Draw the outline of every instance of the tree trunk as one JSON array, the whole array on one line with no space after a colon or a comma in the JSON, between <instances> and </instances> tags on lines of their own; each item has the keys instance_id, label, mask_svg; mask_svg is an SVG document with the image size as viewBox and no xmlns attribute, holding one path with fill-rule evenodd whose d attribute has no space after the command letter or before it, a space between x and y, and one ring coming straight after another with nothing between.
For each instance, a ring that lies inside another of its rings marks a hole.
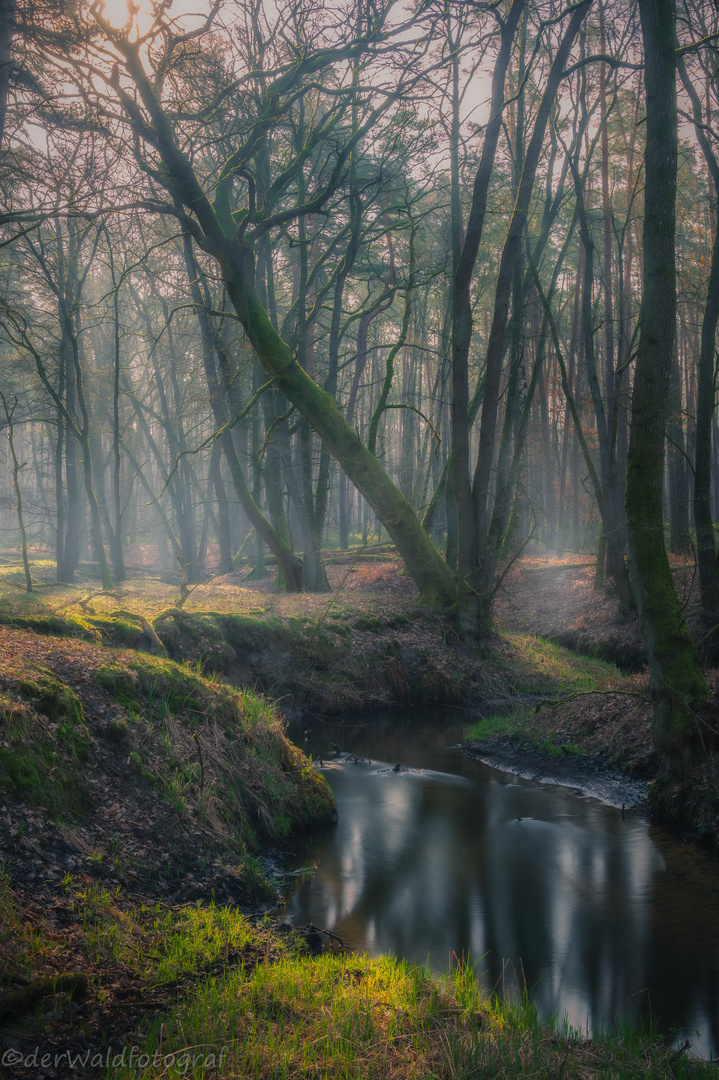
<instances>
[{"instance_id":1,"label":"tree trunk","mask_svg":"<svg viewBox=\"0 0 719 1080\"><path fill-rule=\"evenodd\" d=\"M25 462L21 465L16 454L13 415L17 402L10 408L4 395L0 390L0 397L7 421L9 446L13 465L13 483L16 500L16 508L18 519L18 524L21 537L21 547L26 589L27 594L32 592L32 582L28 554L27 534L24 522L22 504L22 494L19 481L20 470L25 466Z\"/></svg>"},{"instance_id":2,"label":"tree trunk","mask_svg":"<svg viewBox=\"0 0 719 1080\"><path fill-rule=\"evenodd\" d=\"M587 375L596 420L599 448L601 488L596 497L602 520L602 538L598 554L594 588L600 587L603 578L605 554L617 589L621 609L625 612L632 610L634 602L615 517L615 490L616 472L612 457L611 424L608 420L597 368L593 322L594 245L589 224L584 194L585 178L580 176L577 166L572 164L577 200L577 209L584 252L584 279L582 301L582 317L584 352Z\"/></svg>"},{"instance_id":3,"label":"tree trunk","mask_svg":"<svg viewBox=\"0 0 719 1080\"><path fill-rule=\"evenodd\" d=\"M460 635L470 644L483 647L489 635L486 606L482 606L477 577L480 543L470 477L469 356L472 332L471 282L483 232L489 186L503 120L504 85L514 39L524 7L522 0L514 0L501 27L501 43L493 73L489 123L486 130L479 166L475 177L472 201L464 242L461 246L461 216L459 182L459 60L455 50L453 62L453 117L451 142L453 278L452 309L452 483L457 525L457 561L459 598L458 621ZM450 513L448 499L448 527Z\"/></svg>"},{"instance_id":4,"label":"tree trunk","mask_svg":"<svg viewBox=\"0 0 719 1080\"><path fill-rule=\"evenodd\" d=\"M674 16L671 0L639 0L645 58L646 113L644 264L639 337L633 394L626 495L628 548L642 633L650 667L650 687L654 705L653 737L666 773L686 774L693 760L696 743L695 709L708 695L675 588L664 544L662 512L662 475L676 315L675 214L677 175L677 114Z\"/></svg>"},{"instance_id":5,"label":"tree trunk","mask_svg":"<svg viewBox=\"0 0 719 1080\"><path fill-rule=\"evenodd\" d=\"M11 49L15 30L16 0L0 0L0 154L2 150L2 144L4 136L8 97L11 61Z\"/></svg>"},{"instance_id":6,"label":"tree trunk","mask_svg":"<svg viewBox=\"0 0 719 1080\"><path fill-rule=\"evenodd\" d=\"M300 562L283 539L265 518L252 498L236 451L231 432L227 426L227 417L216 372L214 341L207 311L209 296L202 293L200 286L200 273L193 255L191 241L188 233L183 233L183 245L186 269L190 285L190 289L201 333L203 358L211 406L216 426L221 435L222 448L230 470L236 494L250 521L277 559L279 572L288 591L294 592L302 590L302 571Z\"/></svg>"},{"instance_id":7,"label":"tree trunk","mask_svg":"<svg viewBox=\"0 0 719 1080\"><path fill-rule=\"evenodd\" d=\"M113 508L114 526L111 533L111 555L113 563L113 572L116 582L123 582L126 578L122 542L121 454L120 409L121 357L119 299L119 285L116 281L113 251L109 234L106 230L113 288L113 336L112 340L113 362Z\"/></svg>"},{"instance_id":8,"label":"tree trunk","mask_svg":"<svg viewBox=\"0 0 719 1080\"><path fill-rule=\"evenodd\" d=\"M719 230L715 228L712 246L710 271L701 329L701 339L697 371L697 406L696 410L694 496L693 504L697 542L697 559L703 610L715 617L719 617L719 573L712 515L711 498L712 425L715 413L715 347L717 327L719 320ZM684 88L691 100L696 132L712 182L714 198L719 192L719 164L704 129L702 109L698 95L687 75L684 63L682 59L677 64ZM707 119L711 126L711 115ZM714 202L710 197L710 208Z\"/></svg>"},{"instance_id":9,"label":"tree trunk","mask_svg":"<svg viewBox=\"0 0 719 1080\"><path fill-rule=\"evenodd\" d=\"M464 593L470 614L473 604L479 604L478 622L480 635L489 634L489 613L493 581L487 547L489 540L488 520L489 514L488 500L495 445L500 397L501 377L512 279L515 261L523 236L547 126L568 57L592 1L585 0L572 10L571 18L553 59L528 145L520 183L499 266L491 328L487 347L486 366L478 455L472 488L472 503L478 555L476 567ZM460 621L465 624L465 617L460 610ZM481 648L487 637L477 641ZM458 500L461 518L462 506Z\"/></svg>"},{"instance_id":10,"label":"tree trunk","mask_svg":"<svg viewBox=\"0 0 719 1080\"><path fill-rule=\"evenodd\" d=\"M217 518L218 529L217 536L219 551L219 574L225 574L232 570L232 560L228 498L221 472L220 459L221 450L219 444L215 443L212 451L209 472L209 477L213 486L218 509Z\"/></svg>"},{"instance_id":11,"label":"tree trunk","mask_svg":"<svg viewBox=\"0 0 719 1080\"><path fill-rule=\"evenodd\" d=\"M455 578L422 529L415 512L345 420L333 398L314 383L299 364L273 324L258 295L255 283L255 258L251 247L224 208L222 185L228 190L235 172L232 160L227 162L219 183L214 206L202 189L187 157L179 149L169 119L163 110L135 45L115 35L115 42L152 122L152 141L165 166L168 186L194 216L187 218L195 238L217 261L231 302L254 350L279 390L310 423L387 528L419 589L422 601L448 606L456 600ZM113 84L127 116L142 141L148 130L140 120L137 109L113 77ZM278 95L282 86L291 87L304 69L298 63L273 83L273 94ZM267 104L269 118L275 108L274 97Z\"/></svg>"}]
</instances>

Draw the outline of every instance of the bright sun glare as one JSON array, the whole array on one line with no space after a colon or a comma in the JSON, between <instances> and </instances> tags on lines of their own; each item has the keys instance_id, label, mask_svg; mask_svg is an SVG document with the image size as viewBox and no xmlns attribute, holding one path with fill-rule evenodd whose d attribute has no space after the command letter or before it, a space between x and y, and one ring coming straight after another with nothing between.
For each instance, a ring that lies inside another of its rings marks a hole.
<instances>
[{"instance_id":1,"label":"bright sun glare","mask_svg":"<svg viewBox=\"0 0 719 1080\"><path fill-rule=\"evenodd\" d=\"M131 19L133 28L137 26L139 19L141 32L146 28L143 24L150 18L150 7L149 0L101 0L99 7L101 15L117 30L126 27Z\"/></svg>"}]
</instances>

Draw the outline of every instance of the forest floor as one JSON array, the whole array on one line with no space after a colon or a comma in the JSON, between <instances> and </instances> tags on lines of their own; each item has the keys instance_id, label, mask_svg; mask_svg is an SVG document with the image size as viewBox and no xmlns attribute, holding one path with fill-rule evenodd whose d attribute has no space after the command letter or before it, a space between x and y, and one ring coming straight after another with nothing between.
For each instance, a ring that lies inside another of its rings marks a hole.
<instances>
[{"instance_id":1,"label":"forest floor","mask_svg":"<svg viewBox=\"0 0 719 1080\"><path fill-rule=\"evenodd\" d=\"M645 673L622 673L610 660L638 669L643 653L636 622L621 620L611 584L593 589L593 564L526 559L509 572L497 603L497 633L489 659L479 660L460 649L449 618L416 605L417 591L396 560L382 550L373 557L340 556L327 568L333 591L325 595L280 595L271 577L251 584L240 571L197 585L178 603L178 578L148 574L137 551L136 572L111 595L102 594L89 566L76 588L52 584L52 567L35 557L38 592L24 595L11 553L0 567L0 988L0 1077L216 1075L231 1077L280 1075L269 1048L275 1039L287 1075L343 1075L349 1061L332 1058L344 1033L371 1001L372 1022L353 1030L352 1069L368 1076L455 1075L458 1060L476 1072L480 1060L495 1075L524 1075L505 1064L544 1048L547 1071L562 1071L568 1055L580 1054L576 1040L558 1040L529 1015L493 1012L466 983L446 985L438 997L422 974L360 958L325 955L327 990L323 1027L296 1003L305 992L314 1002L319 975L308 973L303 934L290 938L237 914L237 905L261 912L272 894L267 856L287 846L293 830L329 819L332 806L315 770L283 738L273 705L254 691L271 694L285 714L342 715L363 708L410 701L460 703L471 712L467 751L526 775L555 776L603 795L601 778L622 776L621 801L640 795L656 769ZM707 770L680 794L679 824L694 834L717 840L717 799ZM143 1053L175 1054L174 1063L139 1068L120 1056L133 1044ZM232 1010L241 996L253 997L242 1040L228 1034ZM677 564L691 625L699 627L690 573ZM615 1060L627 1075L652 1075L644 1046L635 1061ZM716 677L709 673L714 695L703 721L716 728ZM600 1048L586 1045L584 1066L595 1075ZM292 1047L300 1040L317 1047L311 1063ZM657 1046L656 1075L667 1075L667 1054ZM171 658L154 655L148 623ZM210 984L225 985L223 1000L208 1004ZM72 998L59 991L58 976L71 976ZM241 989L225 987L229 971L245 980ZM38 1045L52 1055L46 1067L33 1055ZM197 1069L186 1064L188 1046L199 1054ZM226 1039L230 1059L216 1060ZM76 1054L90 1054L87 1071Z\"/></svg>"}]
</instances>

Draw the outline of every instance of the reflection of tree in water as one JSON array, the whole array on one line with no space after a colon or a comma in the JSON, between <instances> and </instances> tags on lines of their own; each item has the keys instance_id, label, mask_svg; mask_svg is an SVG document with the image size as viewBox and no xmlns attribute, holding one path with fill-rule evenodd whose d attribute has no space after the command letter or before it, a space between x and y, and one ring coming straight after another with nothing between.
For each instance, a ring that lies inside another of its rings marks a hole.
<instances>
[{"instance_id":1,"label":"reflection of tree in water","mask_svg":"<svg viewBox=\"0 0 719 1080\"><path fill-rule=\"evenodd\" d=\"M389 951L446 969L450 957L472 957L487 988L522 983L524 975L543 1015L568 1012L574 1025L593 1020L610 1025L623 1016L665 1017L691 1037L695 1024L708 1031L718 987L719 930L714 921L717 869L669 838L650 836L644 823L590 800L476 769L469 777L436 774L437 752L425 753L420 729L402 730L403 754L386 729L366 728L357 743L344 730L342 743L347 750L369 756L380 752L389 763L399 758L426 772L379 772L381 765L345 765L333 771L341 818L314 878L289 905L290 914L332 927L348 944L375 952ZM456 771L470 771L469 763L457 758Z\"/></svg>"},{"instance_id":2,"label":"reflection of tree in water","mask_svg":"<svg viewBox=\"0 0 719 1080\"><path fill-rule=\"evenodd\" d=\"M693 1033L699 1030L703 1051L719 1048L719 927L716 916L719 892L715 865L707 853L680 843L657 828L652 828L649 835L665 862L664 872L653 875L647 906L647 983L651 988L652 1015L660 1023L670 1020L677 1028L686 1030L693 1045L698 1045Z\"/></svg>"}]
</instances>

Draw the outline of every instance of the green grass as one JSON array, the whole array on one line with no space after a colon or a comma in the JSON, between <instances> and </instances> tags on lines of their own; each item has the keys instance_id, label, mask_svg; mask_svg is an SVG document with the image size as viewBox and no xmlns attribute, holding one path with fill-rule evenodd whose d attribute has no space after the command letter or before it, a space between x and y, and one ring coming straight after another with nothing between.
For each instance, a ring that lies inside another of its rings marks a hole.
<instances>
[{"instance_id":1,"label":"green grass","mask_svg":"<svg viewBox=\"0 0 719 1080\"><path fill-rule=\"evenodd\" d=\"M532 730L533 707L522 703L521 698L526 696L560 698L565 695L612 689L621 681L622 675L615 665L599 659L578 655L563 647L544 639L523 634L503 632L502 637L510 649L497 655L496 662L519 700L515 711L496 714L477 720L466 729L466 738L484 742L494 739L520 738L533 749L548 756L558 758L568 755L582 756L585 752L578 744L559 737L547 737L534 734Z\"/></svg>"},{"instance_id":2,"label":"green grass","mask_svg":"<svg viewBox=\"0 0 719 1080\"><path fill-rule=\"evenodd\" d=\"M567 756L579 757L584 756L585 752L579 745L569 740L565 740L557 736L550 736L538 742L536 747L538 751L554 758L561 758Z\"/></svg>"},{"instance_id":3,"label":"green grass","mask_svg":"<svg viewBox=\"0 0 719 1080\"><path fill-rule=\"evenodd\" d=\"M148 729L153 740L162 742L162 754L153 753L147 761L135 750L132 760L141 779L153 778L179 818L185 817L189 804L196 806L201 820L230 833L244 851L255 849L261 843L285 840L291 832L318 820L332 818L335 804L328 785L283 733L281 720L272 702L248 689L239 690L200 674L194 667L143 654L122 661L98 666L94 681L114 695Z\"/></svg>"},{"instance_id":4,"label":"green grass","mask_svg":"<svg viewBox=\"0 0 719 1080\"><path fill-rule=\"evenodd\" d=\"M494 715L480 719L469 726L466 730L466 738L483 741L494 738L506 738L517 734L521 731L523 724L521 714L516 713L509 715Z\"/></svg>"},{"instance_id":5,"label":"green grass","mask_svg":"<svg viewBox=\"0 0 719 1080\"><path fill-rule=\"evenodd\" d=\"M93 883L77 889L72 898L74 908L81 917L89 958L97 963L112 961L153 985L170 983L208 967L220 959L256 941L256 935L245 917L235 908L217 906L213 904L170 908L159 902L134 905L127 909L118 905L122 897Z\"/></svg>"},{"instance_id":6,"label":"green grass","mask_svg":"<svg viewBox=\"0 0 719 1080\"><path fill-rule=\"evenodd\" d=\"M22 656L4 670L5 692L0 695L0 789L34 807L44 808L54 817L72 821L91 807L91 791L87 774L97 760L89 757L95 738L113 747L130 766L131 788L153 789L181 820L193 818L240 859L264 844L285 841L291 833L335 816L334 799L325 780L284 734L282 720L273 703L250 690L239 690L199 673L196 667L146 655L94 649L88 649L83 668L55 673ZM258 891L258 874L247 872L248 899L267 895L267 886ZM95 707L98 696L113 699L111 719ZM82 702L88 692L92 698L91 731L86 724Z\"/></svg>"},{"instance_id":7,"label":"green grass","mask_svg":"<svg viewBox=\"0 0 719 1080\"><path fill-rule=\"evenodd\" d=\"M511 715L495 715L478 720L465 729L465 739L487 742L496 739L506 739L521 738L526 746L551 758L559 759L567 756L584 757L587 752L578 744L562 737L553 735L542 737L533 734L531 727L531 715L528 710L521 709Z\"/></svg>"},{"instance_id":8,"label":"green grass","mask_svg":"<svg viewBox=\"0 0 719 1080\"><path fill-rule=\"evenodd\" d=\"M635 1033L589 1039L566 1028L560 1035L551 1023L541 1022L530 999L511 1001L486 994L469 963L459 964L445 977L436 977L421 967L385 957L329 956L311 959L286 950L275 955L272 962L236 967L198 987L193 996L151 1027L143 1048L150 1058L163 1045L166 1075L201 1077L208 1055L222 1056L222 1076L228 1080L244 1078L321 1077L331 1080L384 1080L388 1077L457 1080L510 1077L586 1077L664 1079L669 1075L686 1078L715 1076L715 1069L680 1057L670 1063L672 1052L653 1034L643 1037ZM151 1067L121 1070L115 1075L147 1080L158 1074ZM193 1047L197 1057L184 1056Z\"/></svg>"},{"instance_id":9,"label":"green grass","mask_svg":"<svg viewBox=\"0 0 719 1080\"><path fill-rule=\"evenodd\" d=\"M614 664L597 658L583 656L540 637L503 631L501 636L510 647L509 656L503 655L497 657L498 666L513 679L513 690L519 695L541 695L560 696L567 693L607 689L617 684L622 678L622 674Z\"/></svg>"},{"instance_id":10,"label":"green grass","mask_svg":"<svg viewBox=\"0 0 719 1080\"><path fill-rule=\"evenodd\" d=\"M56 568L56 564L54 560L47 559L31 558L31 569L36 570L42 570L50 572L54 572ZM22 564L19 558L17 560L6 564L0 562L0 575L22 574L23 570Z\"/></svg>"}]
</instances>

